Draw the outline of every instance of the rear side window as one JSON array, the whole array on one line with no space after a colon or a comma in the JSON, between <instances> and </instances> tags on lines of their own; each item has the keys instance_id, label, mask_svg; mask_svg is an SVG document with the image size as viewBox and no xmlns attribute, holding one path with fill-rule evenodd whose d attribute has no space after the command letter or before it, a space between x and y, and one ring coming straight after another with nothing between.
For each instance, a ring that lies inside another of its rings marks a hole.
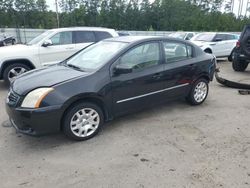
<instances>
[{"instance_id":1,"label":"rear side window","mask_svg":"<svg viewBox=\"0 0 250 188\"><path fill-rule=\"evenodd\" d=\"M96 41L94 33L91 31L75 31L74 33L75 43L87 43L94 42Z\"/></svg>"},{"instance_id":2,"label":"rear side window","mask_svg":"<svg viewBox=\"0 0 250 188\"><path fill-rule=\"evenodd\" d=\"M164 42L163 44L164 48L165 58L168 64L169 63L184 60L192 58L193 54L192 53L192 46L181 43L175 42Z\"/></svg>"},{"instance_id":3,"label":"rear side window","mask_svg":"<svg viewBox=\"0 0 250 188\"><path fill-rule=\"evenodd\" d=\"M186 40L190 40L194 35L193 33L189 33L186 38Z\"/></svg>"},{"instance_id":4,"label":"rear side window","mask_svg":"<svg viewBox=\"0 0 250 188\"><path fill-rule=\"evenodd\" d=\"M233 40L237 39L236 36L237 35L227 35L227 40Z\"/></svg>"},{"instance_id":5,"label":"rear side window","mask_svg":"<svg viewBox=\"0 0 250 188\"><path fill-rule=\"evenodd\" d=\"M107 38L111 38L112 36L110 33L101 31L95 31L96 39L98 41L99 41L103 40Z\"/></svg>"},{"instance_id":6,"label":"rear side window","mask_svg":"<svg viewBox=\"0 0 250 188\"><path fill-rule=\"evenodd\" d=\"M225 34L217 34L214 39L214 41L220 40L223 41L228 40L227 37L227 35Z\"/></svg>"}]
</instances>

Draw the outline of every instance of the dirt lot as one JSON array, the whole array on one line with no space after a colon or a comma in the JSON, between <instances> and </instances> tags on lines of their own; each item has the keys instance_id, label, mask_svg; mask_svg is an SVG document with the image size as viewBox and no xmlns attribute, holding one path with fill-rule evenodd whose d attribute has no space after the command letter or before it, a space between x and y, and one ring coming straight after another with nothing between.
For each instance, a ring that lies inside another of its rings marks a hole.
<instances>
[{"instance_id":1,"label":"dirt lot","mask_svg":"<svg viewBox=\"0 0 250 188\"><path fill-rule=\"evenodd\" d=\"M135 187L141 188L145 187L194 188L211 188L215 187L234 188L250 188L250 96L239 95L236 90L223 87L214 81L210 87L210 93L206 102L198 107L189 106L183 101L177 101L139 113L121 118L107 124L97 137L85 142L77 142L69 141L62 134L37 138L16 134L15 129L9 126L4 108L4 100L7 90L0 81L0 187L42 187L80 187L106 187L110 188ZM222 70L222 75L237 81L241 80L250 83L250 69L244 73L236 73L232 71L231 64L222 60L219 64Z\"/></svg>"}]
</instances>

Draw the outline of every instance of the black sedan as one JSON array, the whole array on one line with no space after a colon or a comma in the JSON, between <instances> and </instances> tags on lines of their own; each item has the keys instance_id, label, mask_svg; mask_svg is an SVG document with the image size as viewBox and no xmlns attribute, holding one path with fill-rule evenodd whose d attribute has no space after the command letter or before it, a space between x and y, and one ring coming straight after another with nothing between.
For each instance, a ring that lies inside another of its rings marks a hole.
<instances>
[{"instance_id":1,"label":"black sedan","mask_svg":"<svg viewBox=\"0 0 250 188\"><path fill-rule=\"evenodd\" d=\"M190 104L194 105L198 105L204 102L208 94L209 87L208 84L213 78L215 69L216 59L210 54L204 53L200 48L189 42L179 39L156 37L142 37L128 36L117 38L107 39L92 45L84 49L63 62L53 66L28 72L17 78L12 84L6 100L6 109L12 124L19 132L31 135L38 135L62 131L69 137L76 140L86 140L96 135L102 125L106 122L124 114L130 113L154 105L161 104L165 101L172 100L176 98L185 97Z\"/></svg>"},{"instance_id":2,"label":"black sedan","mask_svg":"<svg viewBox=\"0 0 250 188\"><path fill-rule=\"evenodd\" d=\"M10 45L14 45L16 42L15 38L9 35L1 34L0 35L0 47L3 46Z\"/></svg>"}]
</instances>

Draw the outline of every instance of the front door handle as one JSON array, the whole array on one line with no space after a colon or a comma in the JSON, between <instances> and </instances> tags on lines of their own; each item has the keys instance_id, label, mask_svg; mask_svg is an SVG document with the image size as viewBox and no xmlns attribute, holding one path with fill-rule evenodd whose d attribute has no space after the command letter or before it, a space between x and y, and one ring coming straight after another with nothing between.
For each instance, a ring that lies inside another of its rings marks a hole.
<instances>
[{"instance_id":1,"label":"front door handle","mask_svg":"<svg viewBox=\"0 0 250 188\"><path fill-rule=\"evenodd\" d=\"M68 50L73 49L75 48L73 47L67 47L66 49Z\"/></svg>"}]
</instances>

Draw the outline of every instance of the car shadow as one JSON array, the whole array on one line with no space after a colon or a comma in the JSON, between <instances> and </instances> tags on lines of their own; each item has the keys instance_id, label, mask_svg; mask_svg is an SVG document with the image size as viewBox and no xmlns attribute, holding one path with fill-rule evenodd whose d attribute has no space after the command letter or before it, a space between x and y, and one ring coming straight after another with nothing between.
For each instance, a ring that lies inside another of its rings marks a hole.
<instances>
[{"instance_id":1,"label":"car shadow","mask_svg":"<svg viewBox=\"0 0 250 188\"><path fill-rule=\"evenodd\" d=\"M122 126L127 126L135 128L135 126L144 126L137 123L138 124L132 123L136 121L147 122L147 119L154 118L156 114L167 114L174 110L179 109L190 109L195 107L186 104L183 99L178 101L173 101L161 104L161 105L150 108L131 114L126 115L118 118L112 121L105 123L99 134L95 137L89 140L85 141L74 141L69 139L61 133L42 136L36 137L25 135L18 133L16 135L14 128L13 129L12 136L16 136L17 141L13 144L20 144L24 149L28 149L32 151L45 150L53 150L59 148L69 147L73 145L77 147L79 144L83 145L85 144L90 145L94 144L95 145L100 145L106 140L110 140L110 135L120 131L124 127Z\"/></svg>"},{"instance_id":2,"label":"car shadow","mask_svg":"<svg viewBox=\"0 0 250 188\"><path fill-rule=\"evenodd\" d=\"M0 81L0 90L8 90L9 88L9 86L8 86L2 81Z\"/></svg>"}]
</instances>

